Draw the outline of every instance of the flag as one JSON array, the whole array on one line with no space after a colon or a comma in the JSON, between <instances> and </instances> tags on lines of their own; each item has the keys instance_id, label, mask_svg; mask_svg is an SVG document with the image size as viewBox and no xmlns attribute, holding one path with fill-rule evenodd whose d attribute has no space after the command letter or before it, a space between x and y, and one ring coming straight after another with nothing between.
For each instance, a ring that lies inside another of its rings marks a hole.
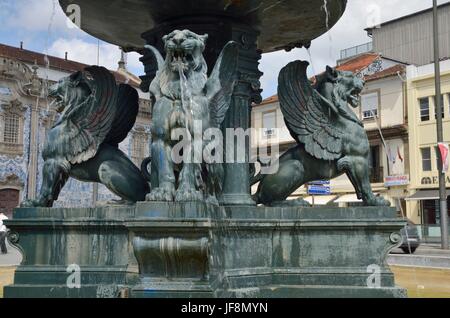
<instances>
[{"instance_id":1,"label":"flag","mask_svg":"<svg viewBox=\"0 0 450 318\"><path fill-rule=\"evenodd\" d=\"M400 148L398 145L397 150L397 152L398 156L402 163L403 163L404 160L401 154Z\"/></svg>"},{"instance_id":2,"label":"flag","mask_svg":"<svg viewBox=\"0 0 450 318\"><path fill-rule=\"evenodd\" d=\"M439 143L438 146L442 160L443 163L442 172L443 173L447 172L449 167L449 145L444 143Z\"/></svg>"}]
</instances>

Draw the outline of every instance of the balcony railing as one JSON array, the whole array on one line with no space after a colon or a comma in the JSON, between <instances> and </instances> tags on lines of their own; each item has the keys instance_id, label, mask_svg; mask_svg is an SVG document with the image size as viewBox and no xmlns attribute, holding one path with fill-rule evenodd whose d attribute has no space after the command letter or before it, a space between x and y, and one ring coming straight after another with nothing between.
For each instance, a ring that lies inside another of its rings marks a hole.
<instances>
[{"instance_id":1,"label":"balcony railing","mask_svg":"<svg viewBox=\"0 0 450 318\"><path fill-rule=\"evenodd\" d=\"M342 50L341 51L341 60L347 59L354 56L372 51L373 47L373 43L372 42L368 42L368 43L363 44L349 48Z\"/></svg>"}]
</instances>

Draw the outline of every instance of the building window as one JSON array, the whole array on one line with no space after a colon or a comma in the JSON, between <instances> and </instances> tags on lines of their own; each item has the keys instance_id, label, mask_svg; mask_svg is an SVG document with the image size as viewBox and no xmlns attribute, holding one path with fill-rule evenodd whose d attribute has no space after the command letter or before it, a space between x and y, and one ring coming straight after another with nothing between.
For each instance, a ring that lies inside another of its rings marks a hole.
<instances>
[{"instance_id":1,"label":"building window","mask_svg":"<svg viewBox=\"0 0 450 318\"><path fill-rule=\"evenodd\" d=\"M445 112L444 99L444 95L441 95L441 106L442 114L442 118L445 118ZM435 108L435 120L437 117L437 108L435 97L433 97Z\"/></svg>"},{"instance_id":2,"label":"building window","mask_svg":"<svg viewBox=\"0 0 450 318\"><path fill-rule=\"evenodd\" d=\"M5 143L12 144L18 144L19 142L19 135L20 119L18 115L13 114L9 114L4 117L4 134L3 139Z\"/></svg>"},{"instance_id":3,"label":"building window","mask_svg":"<svg viewBox=\"0 0 450 318\"><path fill-rule=\"evenodd\" d=\"M276 111L269 111L271 112L263 113L263 136L267 138L275 137L276 133Z\"/></svg>"},{"instance_id":4,"label":"building window","mask_svg":"<svg viewBox=\"0 0 450 318\"><path fill-rule=\"evenodd\" d=\"M378 92L373 93L365 94L361 95L361 107L363 119L369 119L376 118L378 115L379 103L379 96Z\"/></svg>"},{"instance_id":5,"label":"building window","mask_svg":"<svg viewBox=\"0 0 450 318\"><path fill-rule=\"evenodd\" d=\"M422 170L425 171L430 171L432 170L431 155L431 150L428 146L428 148L423 148L421 149L422 163Z\"/></svg>"},{"instance_id":6,"label":"building window","mask_svg":"<svg viewBox=\"0 0 450 318\"><path fill-rule=\"evenodd\" d=\"M420 117L422 122L427 121L429 121L430 117L429 102L429 98L427 97L428 98L423 98L419 99L420 111Z\"/></svg>"},{"instance_id":7,"label":"building window","mask_svg":"<svg viewBox=\"0 0 450 318\"><path fill-rule=\"evenodd\" d=\"M370 182L373 183L378 183L383 182L384 176L383 169L380 164L380 147L378 146L371 146L370 149L369 161L370 173Z\"/></svg>"}]
</instances>

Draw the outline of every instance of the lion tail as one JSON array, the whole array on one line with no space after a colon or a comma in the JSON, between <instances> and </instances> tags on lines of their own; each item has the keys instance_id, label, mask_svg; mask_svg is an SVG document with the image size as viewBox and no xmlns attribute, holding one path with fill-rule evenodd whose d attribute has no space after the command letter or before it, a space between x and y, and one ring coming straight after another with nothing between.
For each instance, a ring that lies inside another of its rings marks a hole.
<instances>
[{"instance_id":1,"label":"lion tail","mask_svg":"<svg viewBox=\"0 0 450 318\"><path fill-rule=\"evenodd\" d=\"M148 166L151 162L152 161L151 157L148 157L144 159L141 165L141 171L147 181L150 182L151 178L150 174L148 170Z\"/></svg>"}]
</instances>

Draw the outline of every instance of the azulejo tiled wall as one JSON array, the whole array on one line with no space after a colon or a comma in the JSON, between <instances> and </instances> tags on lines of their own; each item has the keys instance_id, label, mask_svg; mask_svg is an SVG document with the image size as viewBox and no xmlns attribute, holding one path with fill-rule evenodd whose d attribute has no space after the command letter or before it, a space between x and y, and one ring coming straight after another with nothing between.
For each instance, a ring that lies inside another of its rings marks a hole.
<instances>
[{"instance_id":1,"label":"azulejo tiled wall","mask_svg":"<svg viewBox=\"0 0 450 318\"><path fill-rule=\"evenodd\" d=\"M26 105L27 109L25 112L24 129L23 138L24 150L22 155L13 157L8 155L4 155L0 154L0 180L4 180L10 176L16 176L20 179L21 183L25 185L21 192L22 198L26 198L27 194L27 189L26 185L28 180L28 171L30 144L30 127L31 109L30 105Z\"/></svg>"}]
</instances>

